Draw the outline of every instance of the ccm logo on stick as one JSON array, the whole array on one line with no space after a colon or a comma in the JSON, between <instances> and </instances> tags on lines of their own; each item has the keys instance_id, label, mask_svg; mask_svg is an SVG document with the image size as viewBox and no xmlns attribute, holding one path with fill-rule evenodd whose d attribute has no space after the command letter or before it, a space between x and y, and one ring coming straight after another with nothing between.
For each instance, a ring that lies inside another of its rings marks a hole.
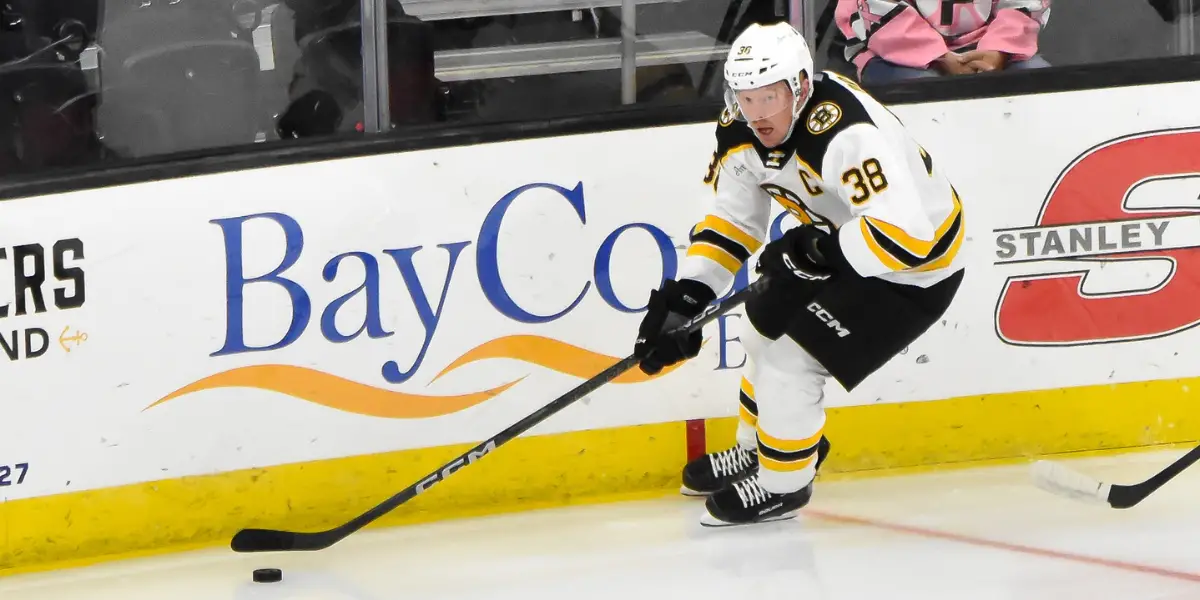
<instances>
[{"instance_id":1,"label":"ccm logo on stick","mask_svg":"<svg viewBox=\"0 0 1200 600\"><path fill-rule=\"evenodd\" d=\"M812 313L830 328L835 330L838 337L846 337L851 335L851 331L842 326L840 322L829 312L816 302L811 302L807 307L808 311Z\"/></svg>"},{"instance_id":2,"label":"ccm logo on stick","mask_svg":"<svg viewBox=\"0 0 1200 600\"><path fill-rule=\"evenodd\" d=\"M489 440L483 447L477 450L471 450L465 457L461 457L453 462L444 467L441 471L430 475L419 483L416 488L416 494L423 493L435 483L448 477L455 472L465 466L472 464L497 448L494 440Z\"/></svg>"}]
</instances>

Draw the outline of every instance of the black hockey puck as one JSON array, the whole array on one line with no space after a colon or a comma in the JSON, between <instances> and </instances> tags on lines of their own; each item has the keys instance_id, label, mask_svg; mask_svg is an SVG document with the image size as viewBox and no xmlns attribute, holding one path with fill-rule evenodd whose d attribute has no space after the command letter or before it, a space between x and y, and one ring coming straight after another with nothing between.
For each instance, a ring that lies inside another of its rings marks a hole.
<instances>
[{"instance_id":1,"label":"black hockey puck","mask_svg":"<svg viewBox=\"0 0 1200 600\"><path fill-rule=\"evenodd\" d=\"M253 573L253 582L264 583L278 582L282 580L282 570L275 568L265 568L261 569L256 569Z\"/></svg>"}]
</instances>

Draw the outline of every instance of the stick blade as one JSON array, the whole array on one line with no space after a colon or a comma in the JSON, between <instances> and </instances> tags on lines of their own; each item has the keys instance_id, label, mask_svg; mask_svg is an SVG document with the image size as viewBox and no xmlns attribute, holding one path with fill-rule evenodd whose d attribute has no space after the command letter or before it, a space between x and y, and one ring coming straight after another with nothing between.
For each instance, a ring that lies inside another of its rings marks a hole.
<instances>
[{"instance_id":1,"label":"stick blade","mask_svg":"<svg viewBox=\"0 0 1200 600\"><path fill-rule=\"evenodd\" d=\"M1111 486L1107 484L1053 461L1040 460L1034 463L1031 472L1034 483L1037 487L1051 493L1075 500L1093 504L1109 504L1109 494Z\"/></svg>"},{"instance_id":2,"label":"stick blade","mask_svg":"<svg viewBox=\"0 0 1200 600\"><path fill-rule=\"evenodd\" d=\"M289 551L294 549L296 545L296 534L292 532L258 529L243 529L234 536L231 542L231 549L236 552L244 553Z\"/></svg>"}]
</instances>

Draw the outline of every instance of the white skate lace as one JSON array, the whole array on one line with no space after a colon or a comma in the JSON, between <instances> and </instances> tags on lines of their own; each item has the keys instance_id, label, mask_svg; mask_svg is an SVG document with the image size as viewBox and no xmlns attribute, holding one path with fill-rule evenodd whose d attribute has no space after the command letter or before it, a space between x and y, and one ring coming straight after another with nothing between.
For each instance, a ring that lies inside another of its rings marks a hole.
<instances>
[{"instance_id":1,"label":"white skate lace","mask_svg":"<svg viewBox=\"0 0 1200 600\"><path fill-rule=\"evenodd\" d=\"M714 476L721 477L735 474L753 466L753 458L750 452L739 446L734 447L718 453L712 456L711 461Z\"/></svg>"},{"instance_id":2,"label":"white skate lace","mask_svg":"<svg viewBox=\"0 0 1200 600\"><path fill-rule=\"evenodd\" d=\"M734 488L738 494L745 508L749 508L756 505L765 503L768 499L769 493L760 486L757 477L752 477L750 479L734 483Z\"/></svg>"}]
</instances>

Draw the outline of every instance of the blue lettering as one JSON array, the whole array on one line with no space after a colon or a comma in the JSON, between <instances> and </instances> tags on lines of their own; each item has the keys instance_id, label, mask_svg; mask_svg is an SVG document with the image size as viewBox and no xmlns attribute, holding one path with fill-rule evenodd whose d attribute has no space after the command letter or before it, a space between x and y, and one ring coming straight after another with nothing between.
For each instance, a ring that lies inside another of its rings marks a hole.
<instances>
[{"instance_id":1,"label":"blue lettering","mask_svg":"<svg viewBox=\"0 0 1200 600\"><path fill-rule=\"evenodd\" d=\"M642 229L650 233L657 245L661 255L661 278L655 289L660 288L665 281L676 277L678 265L678 258L670 236L654 225L643 223L631 223L618 228L605 239L598 250L594 265L594 276L598 292L607 304L620 312L635 313L646 310L647 305L635 308L626 306L617 298L612 284L611 263L612 253L618 238L626 231L632 229Z\"/></svg>"},{"instance_id":2,"label":"blue lettering","mask_svg":"<svg viewBox=\"0 0 1200 600\"><path fill-rule=\"evenodd\" d=\"M29 463L18 463L11 465L0 465L0 487L6 487L14 485L20 485L24 483L30 466ZM12 482L9 478L16 474L16 480Z\"/></svg>"},{"instance_id":3,"label":"blue lettering","mask_svg":"<svg viewBox=\"0 0 1200 600\"><path fill-rule=\"evenodd\" d=\"M401 383L411 378L419 368L426 354L439 323L449 287L458 258L462 251L470 242L449 243L437 246L448 251L449 261L447 272L436 308L432 308L413 264L413 257L422 247L393 250L385 250L384 253L392 257L403 278L424 330L424 338L422 346L416 359L407 371L401 371L396 361L387 361L382 368L382 375L389 383Z\"/></svg>"},{"instance_id":4,"label":"blue lettering","mask_svg":"<svg viewBox=\"0 0 1200 600\"><path fill-rule=\"evenodd\" d=\"M343 343L351 341L366 331L369 337L373 339L388 337L394 334L385 330L381 322L380 299L380 273L377 260L370 254L363 252L349 252L335 256L325 266L321 274L326 282L333 282L337 275L340 263L344 259L353 257L362 262L364 269L364 280L361 285L332 301L323 311L321 319L321 330L326 339L335 343ZM366 292L366 303L363 323L354 333L347 335L340 334L336 327L337 313L348 301L361 292Z\"/></svg>"},{"instance_id":5,"label":"blue lettering","mask_svg":"<svg viewBox=\"0 0 1200 600\"><path fill-rule=\"evenodd\" d=\"M498 246L499 230L509 207L523 192L540 188L554 190L570 203L582 223L586 224L586 219L582 181L572 190L548 183L536 183L523 186L509 192L490 210L481 227L476 254L478 277L483 292L494 308L507 317L519 322L533 324L554 321L574 309L583 299L591 284L587 282L574 301L563 310L555 314L543 316L531 313L518 306L505 287L499 273ZM530 232L526 235L536 236L537 232Z\"/></svg>"},{"instance_id":6,"label":"blue lettering","mask_svg":"<svg viewBox=\"0 0 1200 600\"><path fill-rule=\"evenodd\" d=\"M209 221L221 227L225 240L227 321L224 347L209 356L218 356L258 351L270 351L285 347L295 342L307 327L311 313L311 303L309 297L301 285L280 275L296 263L302 252L304 243L302 229L298 222L289 216L281 213L262 213L253 215ZM266 346L252 347L247 345L244 339L244 306L243 289L249 284L258 282L273 283L285 288L290 298L292 317L287 333L278 342ZM285 240L284 256L278 266L267 274L252 278L246 278L243 271L243 222L259 218L272 220L283 229Z\"/></svg>"},{"instance_id":7,"label":"blue lettering","mask_svg":"<svg viewBox=\"0 0 1200 600\"><path fill-rule=\"evenodd\" d=\"M746 356L743 350L741 361L737 366L731 366L728 361L729 354L728 347L730 342L739 342L740 347L740 338L736 337L729 338L727 332L727 319L735 317L740 318L741 314L726 314L717 318L718 324L719 362L716 370L739 369L745 365L746 361Z\"/></svg>"}]
</instances>

